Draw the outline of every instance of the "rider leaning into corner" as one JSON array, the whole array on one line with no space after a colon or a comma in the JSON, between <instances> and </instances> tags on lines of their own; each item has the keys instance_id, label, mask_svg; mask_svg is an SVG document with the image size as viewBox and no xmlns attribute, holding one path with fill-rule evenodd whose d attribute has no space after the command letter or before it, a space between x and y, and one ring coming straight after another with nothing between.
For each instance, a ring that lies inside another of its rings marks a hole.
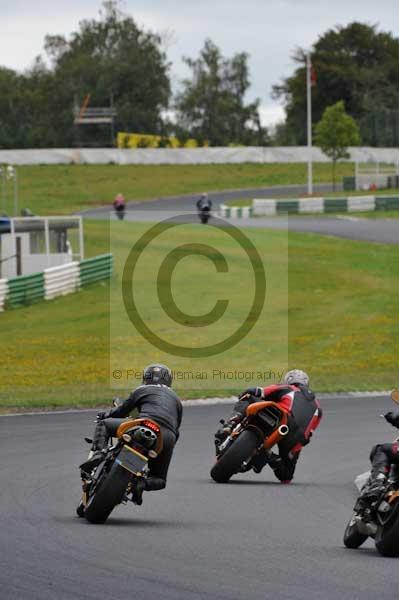
<instances>
[{"instance_id":1,"label":"rider leaning into corner","mask_svg":"<svg viewBox=\"0 0 399 600\"><path fill-rule=\"evenodd\" d=\"M172 380L172 371L164 365L158 364L151 364L143 370L143 384L133 391L127 399L119 406L106 413L102 412L98 414L98 422L94 432L92 450L87 461L79 467L85 471L90 471L101 462L104 455L102 451L106 448L109 438L115 435L119 426L135 408L138 412L138 418L148 417L154 419L160 426L163 438L163 449L158 457L149 461L149 476L139 480L133 495L133 499L136 504L141 505L143 491L160 490L166 487L167 475L175 444L178 440L182 417L182 404L179 398L171 388Z\"/></svg>"},{"instance_id":2,"label":"rider leaning into corner","mask_svg":"<svg viewBox=\"0 0 399 600\"><path fill-rule=\"evenodd\" d=\"M318 401L309 387L309 376L298 368L285 373L282 384L272 385L264 388L260 387L250 388L244 391L240 396L227 423L215 433L215 443L217 447L230 434L233 429L244 417L250 403L262 401L272 401L279 404L288 411L288 422L289 432L278 445L279 453L275 453L270 450L265 450L254 459L253 470L259 474L267 463L272 469L276 477L283 483L290 483L293 478L297 462L303 447L308 444L313 433L320 423L322 412Z\"/></svg>"},{"instance_id":3,"label":"rider leaning into corner","mask_svg":"<svg viewBox=\"0 0 399 600\"><path fill-rule=\"evenodd\" d=\"M367 504L371 504L378 499L385 489L385 485L390 471L391 465L399 465L399 443L394 443L378 444L373 447L371 451L370 458L372 465L371 473L369 479L363 488L360 497ZM399 412L394 412L390 411L383 416L392 425L399 429Z\"/></svg>"}]
</instances>

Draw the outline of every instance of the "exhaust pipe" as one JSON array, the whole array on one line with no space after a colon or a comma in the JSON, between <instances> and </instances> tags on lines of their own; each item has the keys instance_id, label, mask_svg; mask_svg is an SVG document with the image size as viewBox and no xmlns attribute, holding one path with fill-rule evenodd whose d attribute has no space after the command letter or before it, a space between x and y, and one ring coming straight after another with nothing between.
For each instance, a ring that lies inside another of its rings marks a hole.
<instances>
[{"instance_id":1,"label":"exhaust pipe","mask_svg":"<svg viewBox=\"0 0 399 600\"><path fill-rule=\"evenodd\" d=\"M282 436L284 436L288 434L289 433L289 429L287 425L280 425L278 429L279 434Z\"/></svg>"}]
</instances>

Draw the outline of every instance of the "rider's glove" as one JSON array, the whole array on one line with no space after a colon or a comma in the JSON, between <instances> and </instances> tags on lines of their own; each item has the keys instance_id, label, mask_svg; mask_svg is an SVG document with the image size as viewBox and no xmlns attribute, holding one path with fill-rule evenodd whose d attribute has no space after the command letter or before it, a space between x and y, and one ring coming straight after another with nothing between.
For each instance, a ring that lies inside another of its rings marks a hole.
<instances>
[{"instance_id":1,"label":"rider's glove","mask_svg":"<svg viewBox=\"0 0 399 600\"><path fill-rule=\"evenodd\" d=\"M97 419L98 421L106 419L109 415L108 411L100 411L97 415Z\"/></svg>"},{"instance_id":2,"label":"rider's glove","mask_svg":"<svg viewBox=\"0 0 399 600\"><path fill-rule=\"evenodd\" d=\"M254 388L249 388L243 392L238 396L239 400L243 400L250 396L254 396L259 398L263 398L264 396L264 392L262 387L252 387Z\"/></svg>"},{"instance_id":3,"label":"rider's glove","mask_svg":"<svg viewBox=\"0 0 399 600\"><path fill-rule=\"evenodd\" d=\"M397 412L390 411L385 414L384 417L389 423L398 428L399 428L399 413Z\"/></svg>"},{"instance_id":4,"label":"rider's glove","mask_svg":"<svg viewBox=\"0 0 399 600\"><path fill-rule=\"evenodd\" d=\"M223 423L223 427L219 428L216 432L214 437L215 439L215 444L218 445L222 443L231 433L234 428L240 420L238 415L229 419L228 423Z\"/></svg>"}]
</instances>

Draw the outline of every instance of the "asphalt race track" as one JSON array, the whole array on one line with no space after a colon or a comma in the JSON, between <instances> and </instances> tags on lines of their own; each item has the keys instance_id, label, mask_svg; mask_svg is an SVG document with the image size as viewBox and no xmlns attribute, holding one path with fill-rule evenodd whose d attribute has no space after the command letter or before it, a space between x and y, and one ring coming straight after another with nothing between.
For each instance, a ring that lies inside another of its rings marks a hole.
<instances>
[{"instance_id":1,"label":"asphalt race track","mask_svg":"<svg viewBox=\"0 0 399 600\"><path fill-rule=\"evenodd\" d=\"M355 217L348 214L340 217L324 216L297 216L248 219L229 219L234 224L241 227L261 227L284 230L288 227L290 231L314 233L358 240L395 244L399 243L399 219L371 219ZM198 222L198 218L195 212L195 203L199 195L193 195L156 199L152 201L134 202L128 203L125 219L135 221L162 220L189 210L194 212L187 220ZM306 186L283 186L270 188L237 190L210 193L209 196L212 200L215 209L223 203L229 200L246 197L271 198L277 196L299 196L306 193ZM108 218L113 212L112 206L105 206L81 212L82 216L100 219ZM315 186L315 192L322 194L332 189L330 184L320 184Z\"/></svg>"},{"instance_id":2,"label":"asphalt race track","mask_svg":"<svg viewBox=\"0 0 399 600\"><path fill-rule=\"evenodd\" d=\"M368 468L368 453L372 443L393 439L394 431L378 414L392 408L390 400L368 399L336 399L323 402L324 420L310 446L304 450L295 482L287 486L274 482L272 471L236 476L230 484L219 485L210 481L209 470L213 460L212 435L218 419L228 413L229 407L224 405L186 408L181 436L172 465L167 490L147 493L142 508L131 504L117 508L106 525L92 525L74 515L79 495L78 463L84 459L86 450L82 437L91 432L94 412L47 415L0 417L1 465L0 595L2 600L90 600L127 598L149 600L236 600L247 599L306 600L312 599L342 600L391 599L396 596L399 585L398 560L379 557L370 541L358 551L343 548L342 535L354 501L353 477Z\"/></svg>"}]
</instances>

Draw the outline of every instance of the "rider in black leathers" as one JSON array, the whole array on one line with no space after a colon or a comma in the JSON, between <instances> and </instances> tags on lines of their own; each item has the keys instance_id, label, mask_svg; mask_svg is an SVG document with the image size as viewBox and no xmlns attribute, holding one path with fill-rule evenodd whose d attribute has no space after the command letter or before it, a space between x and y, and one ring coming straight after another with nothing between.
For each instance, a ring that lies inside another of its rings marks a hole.
<instances>
[{"instance_id":1,"label":"rider in black leathers","mask_svg":"<svg viewBox=\"0 0 399 600\"><path fill-rule=\"evenodd\" d=\"M385 488L386 481L390 471L391 465L395 464L399 466L399 443L393 443L379 444L373 447L370 456L372 467L370 478L362 490L360 498L370 503L378 499ZM388 422L399 429L399 412L387 412L384 416Z\"/></svg>"},{"instance_id":2,"label":"rider in black leathers","mask_svg":"<svg viewBox=\"0 0 399 600\"><path fill-rule=\"evenodd\" d=\"M158 457L149 461L149 476L145 479L140 479L132 497L137 504L142 504L142 494L144 490L159 490L165 488L167 475L175 444L178 440L182 417L182 404L179 398L171 388L172 374L168 367L158 364L151 364L143 370L143 384L133 391L127 399L119 406L106 413L99 413L98 419L93 438L92 455L80 468L87 472L92 470L104 457L103 450L107 445L108 439L116 434L118 427L133 410L137 408L140 418L146 417L154 419L160 426L163 438L163 449Z\"/></svg>"},{"instance_id":3,"label":"rider in black leathers","mask_svg":"<svg viewBox=\"0 0 399 600\"><path fill-rule=\"evenodd\" d=\"M196 205L199 212L205 209L205 208L209 208L210 211L212 207L212 202L209 198L207 193L203 193L197 202Z\"/></svg>"}]
</instances>

